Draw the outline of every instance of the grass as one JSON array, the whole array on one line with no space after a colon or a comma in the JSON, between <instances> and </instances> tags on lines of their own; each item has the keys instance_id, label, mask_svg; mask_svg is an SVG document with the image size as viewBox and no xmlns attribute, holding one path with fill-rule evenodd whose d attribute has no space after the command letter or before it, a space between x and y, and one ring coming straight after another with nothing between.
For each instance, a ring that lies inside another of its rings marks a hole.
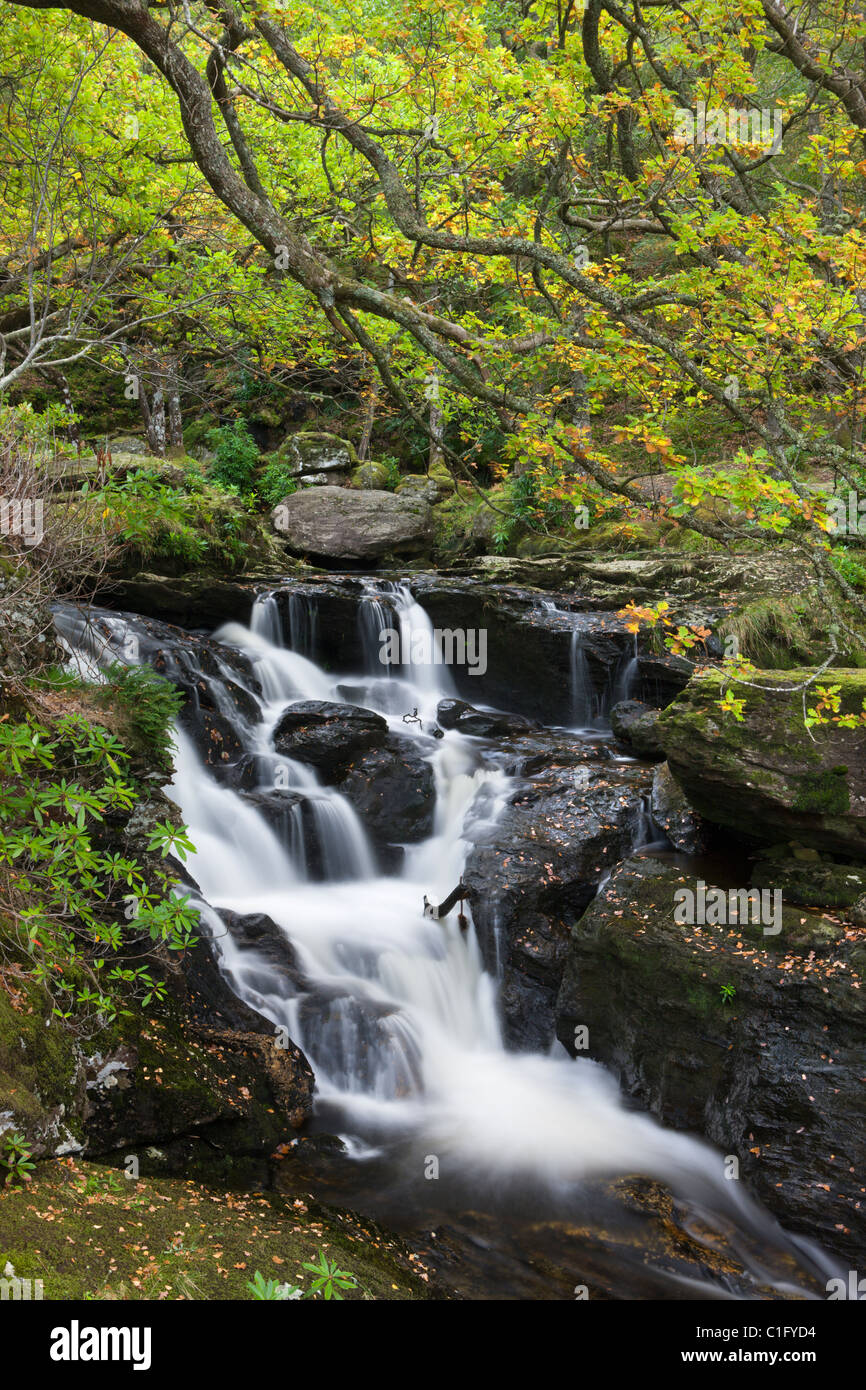
<instances>
[{"instance_id":1,"label":"grass","mask_svg":"<svg viewBox=\"0 0 866 1390\"><path fill-rule=\"evenodd\" d=\"M802 599L796 602L784 597L767 596L758 598L724 620L717 632L723 643L726 637L733 636L737 638L740 652L763 669L782 669L809 664L815 661L815 653L821 649L821 640L806 616L807 605Z\"/></svg>"}]
</instances>

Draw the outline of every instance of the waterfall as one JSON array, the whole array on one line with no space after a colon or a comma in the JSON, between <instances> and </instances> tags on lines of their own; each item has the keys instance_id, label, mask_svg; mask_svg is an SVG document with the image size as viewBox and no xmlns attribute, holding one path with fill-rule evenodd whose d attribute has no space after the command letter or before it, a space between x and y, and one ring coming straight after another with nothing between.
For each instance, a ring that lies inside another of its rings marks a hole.
<instances>
[{"instance_id":1,"label":"waterfall","mask_svg":"<svg viewBox=\"0 0 866 1390\"><path fill-rule=\"evenodd\" d=\"M444 662L441 642L426 611L415 600L407 582L380 581L368 584L359 608L359 623L368 671L391 677L400 676L417 695L416 704L421 714L432 719L439 700L457 693L453 681ZM395 663L382 662L384 633L395 633L400 660Z\"/></svg>"},{"instance_id":2,"label":"waterfall","mask_svg":"<svg viewBox=\"0 0 866 1390\"><path fill-rule=\"evenodd\" d=\"M570 668L571 674L571 714L573 727L590 727L599 717L599 701L590 672L580 631L576 626L572 633L571 640Z\"/></svg>"},{"instance_id":3,"label":"waterfall","mask_svg":"<svg viewBox=\"0 0 866 1390\"><path fill-rule=\"evenodd\" d=\"M297 1041L315 1068L318 1099L356 1152L371 1153L399 1137L477 1185L478 1193L521 1177L548 1186L566 1212L588 1179L639 1172L668 1184L698 1212L720 1214L729 1232L744 1231L773 1249L792 1249L774 1221L734 1183L724 1182L722 1158L708 1144L665 1128L623 1102L613 1077L598 1064L557 1049L549 1055L510 1052L504 1045L497 1007L497 980L485 969L470 913L465 934L453 915L440 923L423 916L423 897L439 902L460 878L471 842L496 822L513 786L500 768L480 763L476 744L454 730L436 742L387 706L383 684L428 710L451 680L436 662L411 662L389 681L343 676L401 734L410 736L433 765L436 797L433 832L425 842L408 847L400 873L377 876L365 831L349 802L301 764L275 754L271 735L281 711L295 700L334 699L338 684L308 657L283 646L283 633L265 596L257 600L250 628L230 622L217 633L231 671L231 648L245 653L261 686L261 721L238 729L262 791L290 790L292 807L284 836L275 833L255 801L214 778L188 735L177 728L175 774L167 792L179 806L195 849L188 866L202 893L201 921L237 994ZM238 949L224 927L218 909L267 915L292 945L304 984L298 986L253 948ZM430 622L405 585L377 586L364 599L377 623L385 609L396 614L402 635L433 631ZM69 648L88 650L82 629L66 623ZM325 881L311 880L310 849L320 854ZM114 617L106 624L113 643L121 640L126 620ZM579 690L580 664L573 661L574 690Z\"/></svg>"},{"instance_id":4,"label":"waterfall","mask_svg":"<svg viewBox=\"0 0 866 1390\"><path fill-rule=\"evenodd\" d=\"M635 834L632 845L632 853L654 849L669 851L674 849L662 827L658 825L652 813L652 798L651 793L646 793L640 797L640 807Z\"/></svg>"},{"instance_id":5,"label":"waterfall","mask_svg":"<svg viewBox=\"0 0 866 1390\"><path fill-rule=\"evenodd\" d=\"M602 716L602 700L594 684L585 651L584 634L580 625L580 616L561 610L555 602L546 600L539 603L543 611L559 614L571 623L570 662L570 715L572 728L579 729L604 728L608 727Z\"/></svg>"},{"instance_id":6,"label":"waterfall","mask_svg":"<svg viewBox=\"0 0 866 1390\"><path fill-rule=\"evenodd\" d=\"M256 596L252 610L250 626L253 633L261 636L274 645L282 646L282 627L278 604L273 594L268 593Z\"/></svg>"},{"instance_id":7,"label":"waterfall","mask_svg":"<svg viewBox=\"0 0 866 1390\"><path fill-rule=\"evenodd\" d=\"M293 591L288 596L289 647L300 655L313 658L317 655L318 629L318 609L315 595L299 594ZM282 641L280 629L278 640Z\"/></svg>"},{"instance_id":8,"label":"waterfall","mask_svg":"<svg viewBox=\"0 0 866 1390\"><path fill-rule=\"evenodd\" d=\"M631 653L624 651L615 674L612 686L609 709L620 702L633 698L633 693L639 674L639 663L637 637L635 633L633 649Z\"/></svg>"},{"instance_id":9,"label":"waterfall","mask_svg":"<svg viewBox=\"0 0 866 1390\"><path fill-rule=\"evenodd\" d=\"M394 667L381 661L381 651L385 633L394 627L396 615L385 596L367 586L358 607L358 626L366 673L389 677L394 674Z\"/></svg>"}]
</instances>

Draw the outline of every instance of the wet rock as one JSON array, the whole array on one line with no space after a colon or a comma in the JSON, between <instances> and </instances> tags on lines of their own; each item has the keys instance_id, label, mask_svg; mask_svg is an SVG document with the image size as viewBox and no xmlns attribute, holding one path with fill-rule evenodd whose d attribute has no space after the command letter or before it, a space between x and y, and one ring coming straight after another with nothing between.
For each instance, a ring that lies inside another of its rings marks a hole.
<instances>
[{"instance_id":1,"label":"wet rock","mask_svg":"<svg viewBox=\"0 0 866 1390\"><path fill-rule=\"evenodd\" d=\"M205 637L165 623L127 613L117 613L97 608L81 611L69 604L54 604L55 623L62 636L71 645L93 654L104 664L113 660L141 661L173 683L186 698L180 721L199 742L206 761L219 763L239 755L240 745L236 725L257 723L261 716L257 697L262 690L246 655Z\"/></svg>"},{"instance_id":2,"label":"wet rock","mask_svg":"<svg viewBox=\"0 0 866 1390\"><path fill-rule=\"evenodd\" d=\"M261 913L241 914L222 908L219 914L226 926L236 946L266 959L279 974L289 980L294 988L299 990L307 985L294 948L288 937L269 915ZM248 1026L248 1031L268 1031L268 1027L257 1028ZM273 1032L272 1024L269 1032Z\"/></svg>"},{"instance_id":3,"label":"wet rock","mask_svg":"<svg viewBox=\"0 0 866 1390\"><path fill-rule=\"evenodd\" d=\"M168 995L83 1039L56 1017L43 991L33 988L29 1012L14 1013L0 990L0 1133L11 1127L24 1133L35 1158L79 1152L94 1155L193 1138L200 1153L268 1154L311 1115L314 1081L308 1063L294 1043L281 1048L272 1024L234 995L204 938L182 954L154 955L150 937L127 942L127 959L139 955L168 986Z\"/></svg>"},{"instance_id":4,"label":"wet rock","mask_svg":"<svg viewBox=\"0 0 866 1390\"><path fill-rule=\"evenodd\" d=\"M274 742L277 752L314 766L327 784L338 781L358 756L384 744L388 731L387 723L382 716L357 706L319 701L301 701L289 707L281 716L274 730Z\"/></svg>"},{"instance_id":5,"label":"wet rock","mask_svg":"<svg viewBox=\"0 0 866 1390\"><path fill-rule=\"evenodd\" d=\"M866 868L821 862L817 855L818 862L803 862L794 858L757 861L752 872L752 883L757 887L781 889L785 902L809 906L847 908L853 906L862 895L866 894Z\"/></svg>"},{"instance_id":6,"label":"wet rock","mask_svg":"<svg viewBox=\"0 0 866 1390\"><path fill-rule=\"evenodd\" d=\"M610 712L610 721L613 732L618 739L632 749L638 756L648 758L662 758L664 755L656 728L660 713L635 700L624 700L613 706Z\"/></svg>"},{"instance_id":7,"label":"wet rock","mask_svg":"<svg viewBox=\"0 0 866 1390\"><path fill-rule=\"evenodd\" d=\"M178 958L170 955L165 966L169 1000L130 1021L124 1030L125 1072L116 1085L88 1087L85 1126L88 1152L98 1153L150 1143L166 1143L197 1135L205 1140L207 1146L242 1156L268 1154L311 1116L314 1078L306 1058L294 1043L278 1035L275 1025L234 994L203 922L200 940ZM259 952L288 973L296 970L294 958L279 950L279 930L263 916L256 922L228 913L231 933L254 941Z\"/></svg>"},{"instance_id":8,"label":"wet rock","mask_svg":"<svg viewBox=\"0 0 866 1390\"><path fill-rule=\"evenodd\" d=\"M121 611L128 610L144 617L179 625L183 627L213 629L228 621L248 623L255 598L254 582L234 582L212 573L170 576L141 572L127 578L116 578L100 593L101 601Z\"/></svg>"},{"instance_id":9,"label":"wet rock","mask_svg":"<svg viewBox=\"0 0 866 1390\"><path fill-rule=\"evenodd\" d=\"M497 711L482 711L465 702L455 699L447 699L440 702L437 708L437 720L443 729L456 730L463 734L491 738L521 734L538 725L524 717Z\"/></svg>"},{"instance_id":10,"label":"wet rock","mask_svg":"<svg viewBox=\"0 0 866 1390\"><path fill-rule=\"evenodd\" d=\"M187 1136L199 1136L210 1146L228 1150L235 1156L269 1153L308 1119L312 1111L313 1076L305 1057L292 1043L283 1049L272 1034L203 1027L190 1028L176 1039L157 1029L144 1027L137 1043L123 1054L124 1069L113 1086L96 1084L89 1090L86 1117L87 1153L98 1154L149 1144L161 1144Z\"/></svg>"},{"instance_id":11,"label":"wet rock","mask_svg":"<svg viewBox=\"0 0 866 1390\"><path fill-rule=\"evenodd\" d=\"M651 809L654 820L664 831L676 850L688 854L699 854L705 846L705 837L701 822L670 770L669 765L665 762L654 768L651 801Z\"/></svg>"},{"instance_id":12,"label":"wet rock","mask_svg":"<svg viewBox=\"0 0 866 1390\"><path fill-rule=\"evenodd\" d=\"M573 1053L579 1026L588 1029L588 1047L579 1053L614 1069L627 1094L675 1127L705 1134L725 1154L738 1158L740 1175L787 1227L808 1233L829 1249L855 1255L863 1240L862 1174L866 1169L866 1142L862 1122L862 1044L866 998L854 966L854 948L840 925L801 908L785 908L780 934L766 937L761 925L679 925L673 919L676 891L695 884L678 870L651 859L633 859L622 864L573 929L557 1010L557 1035Z\"/></svg>"},{"instance_id":13,"label":"wet rock","mask_svg":"<svg viewBox=\"0 0 866 1390\"><path fill-rule=\"evenodd\" d=\"M573 769L547 768L515 793L508 807L469 854L463 880L473 892L472 910L487 968L502 978L501 1000L507 1039L512 1046L546 1049L553 1039L556 997L569 948L571 928L594 897L600 881L623 855L629 853L638 833L641 793L647 786L647 773L641 768L582 765Z\"/></svg>"},{"instance_id":14,"label":"wet rock","mask_svg":"<svg viewBox=\"0 0 866 1390\"><path fill-rule=\"evenodd\" d=\"M294 554L323 562L371 563L385 556L406 557L417 556L429 550L433 533L432 514L428 503L412 494L400 496L384 491L347 489L328 486L305 489L286 497L272 513L273 524Z\"/></svg>"},{"instance_id":15,"label":"wet rock","mask_svg":"<svg viewBox=\"0 0 866 1390\"><path fill-rule=\"evenodd\" d=\"M419 754L417 741L391 734L384 746L363 753L354 760L351 769L336 786L352 804L377 848L383 849L394 844L414 843L426 838L432 833L435 808L435 783L431 764Z\"/></svg>"},{"instance_id":16,"label":"wet rock","mask_svg":"<svg viewBox=\"0 0 866 1390\"><path fill-rule=\"evenodd\" d=\"M708 820L762 844L795 839L842 857L866 858L866 742L861 728L846 729L834 724L807 729L804 723L802 688L809 672L799 670L759 673L748 686L733 686L734 693L745 701L741 722L719 710L719 680L716 672L696 673L687 688L659 718L658 730L671 770L697 811ZM857 715L866 697L866 670L833 670L832 683L840 687L841 713Z\"/></svg>"}]
</instances>

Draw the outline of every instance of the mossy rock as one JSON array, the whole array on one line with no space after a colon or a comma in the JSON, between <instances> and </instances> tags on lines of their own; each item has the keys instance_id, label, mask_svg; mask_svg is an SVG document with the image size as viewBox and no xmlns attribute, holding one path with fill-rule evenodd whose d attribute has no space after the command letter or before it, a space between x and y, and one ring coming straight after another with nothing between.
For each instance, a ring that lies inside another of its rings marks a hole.
<instances>
[{"instance_id":1,"label":"mossy rock","mask_svg":"<svg viewBox=\"0 0 866 1390\"><path fill-rule=\"evenodd\" d=\"M428 478L438 484L440 498L456 493L456 485L453 477L446 464L439 459L430 464L427 474Z\"/></svg>"},{"instance_id":2,"label":"mossy rock","mask_svg":"<svg viewBox=\"0 0 866 1390\"><path fill-rule=\"evenodd\" d=\"M85 1080L81 1053L73 1033L58 1019L52 1017L48 997L38 984L17 978L10 978L7 988L0 988L0 1133L8 1130L22 1132L34 1156L44 1156L76 1151L82 1147Z\"/></svg>"},{"instance_id":3,"label":"mossy rock","mask_svg":"<svg viewBox=\"0 0 866 1390\"><path fill-rule=\"evenodd\" d=\"M146 455L150 452L147 440L143 435L121 435L110 439L107 446L112 455L119 453L142 455Z\"/></svg>"},{"instance_id":4,"label":"mossy rock","mask_svg":"<svg viewBox=\"0 0 866 1390\"><path fill-rule=\"evenodd\" d=\"M667 542L667 538L673 536L678 528L670 521L647 519L633 521L612 519L599 521L584 528L572 527L568 536L570 544L579 549L623 552L655 550Z\"/></svg>"},{"instance_id":5,"label":"mossy rock","mask_svg":"<svg viewBox=\"0 0 866 1390\"><path fill-rule=\"evenodd\" d=\"M350 476L352 486L366 490L387 490L390 479L389 471L383 464L373 461L367 461L354 468Z\"/></svg>"},{"instance_id":6,"label":"mossy rock","mask_svg":"<svg viewBox=\"0 0 866 1390\"><path fill-rule=\"evenodd\" d=\"M275 407L268 405L258 405L249 416L249 420L254 424L272 430L278 430L282 424L282 418L280 413Z\"/></svg>"},{"instance_id":7,"label":"mossy rock","mask_svg":"<svg viewBox=\"0 0 866 1390\"><path fill-rule=\"evenodd\" d=\"M734 696L744 701L741 721L720 709L720 680L717 671L696 672L686 688L660 717L657 729L671 768L696 810L708 820L764 845L795 838L834 855L866 860L866 741L862 727L847 730L834 723L807 728L804 721L803 686L812 673L802 668L780 672L758 673L749 685L732 683ZM866 695L866 673L860 670L832 670L821 681L839 688L842 714L860 714ZM807 704L817 700L814 689L807 696Z\"/></svg>"},{"instance_id":8,"label":"mossy rock","mask_svg":"<svg viewBox=\"0 0 866 1390\"><path fill-rule=\"evenodd\" d=\"M429 478L424 474L405 474L394 490L399 494L414 494L431 503L435 503L440 498L440 490L438 482L434 479Z\"/></svg>"},{"instance_id":9,"label":"mossy rock","mask_svg":"<svg viewBox=\"0 0 866 1390\"><path fill-rule=\"evenodd\" d=\"M348 476L358 464L357 452L352 444L336 435L322 431L303 431L288 435L270 457L275 460L287 463L294 474L300 477L316 475L322 473L334 473Z\"/></svg>"},{"instance_id":10,"label":"mossy rock","mask_svg":"<svg viewBox=\"0 0 866 1390\"><path fill-rule=\"evenodd\" d=\"M758 886L780 888L785 901L806 906L847 908L853 906L866 892L866 868L859 869L855 866L817 862L805 862L792 858L782 859L774 858L756 863L752 873L752 883Z\"/></svg>"}]
</instances>

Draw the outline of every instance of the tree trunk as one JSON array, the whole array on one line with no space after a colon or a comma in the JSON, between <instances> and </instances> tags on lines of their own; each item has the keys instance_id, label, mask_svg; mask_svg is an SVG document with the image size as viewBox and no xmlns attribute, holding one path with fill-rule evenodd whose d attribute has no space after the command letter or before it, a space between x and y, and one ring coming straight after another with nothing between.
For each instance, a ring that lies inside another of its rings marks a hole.
<instances>
[{"instance_id":1,"label":"tree trunk","mask_svg":"<svg viewBox=\"0 0 866 1390\"><path fill-rule=\"evenodd\" d=\"M172 448L183 450L183 427L180 397L180 387L177 358L171 357L168 364L168 391L167 395L168 411L169 442Z\"/></svg>"},{"instance_id":2,"label":"tree trunk","mask_svg":"<svg viewBox=\"0 0 866 1390\"><path fill-rule=\"evenodd\" d=\"M360 462L366 460L370 445L378 402L378 377L371 374L367 392L366 414L362 433L357 452Z\"/></svg>"}]
</instances>

